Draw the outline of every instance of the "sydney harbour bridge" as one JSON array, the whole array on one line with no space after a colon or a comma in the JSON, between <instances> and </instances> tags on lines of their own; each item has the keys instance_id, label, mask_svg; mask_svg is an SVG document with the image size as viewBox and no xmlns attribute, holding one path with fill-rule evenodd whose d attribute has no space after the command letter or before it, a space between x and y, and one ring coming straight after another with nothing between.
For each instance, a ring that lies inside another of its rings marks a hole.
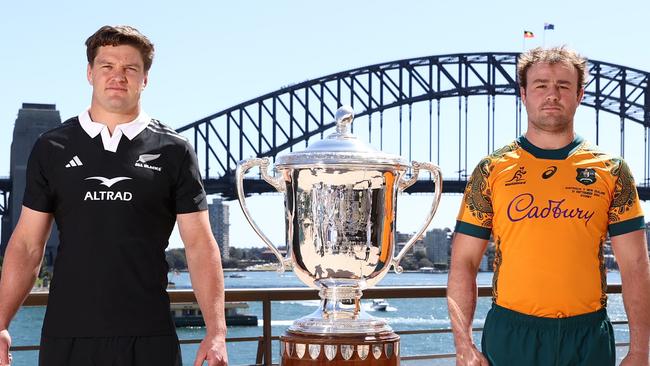
<instances>
[{"instance_id":1,"label":"sydney harbour bridge","mask_svg":"<svg viewBox=\"0 0 650 366\"><path fill-rule=\"evenodd\" d=\"M400 60L353 69L294 84L218 112L176 130L191 140L199 159L207 193L220 194L227 199L236 199L234 174L238 160L253 157L273 157L294 150L298 151L332 132L334 125L334 114L339 105L350 104L356 112L353 133L381 150L400 155L410 160L431 161L441 166L444 178L443 193L462 193L468 175L481 157L520 135L525 124L525 111L520 99L516 76L517 53L488 52L441 55ZM600 61L591 60L588 65L590 76L577 120L584 121L575 128L595 144L614 143L618 151L607 148L610 153L624 155L635 175L641 199L650 199L650 89L648 72ZM262 180L255 171L245 179L246 191L250 193L273 192L274 188ZM10 178L0 179L0 214L8 214L8 197L12 186ZM419 181L408 189L409 194L431 192L434 187L426 175L421 175Z\"/></svg>"}]
</instances>

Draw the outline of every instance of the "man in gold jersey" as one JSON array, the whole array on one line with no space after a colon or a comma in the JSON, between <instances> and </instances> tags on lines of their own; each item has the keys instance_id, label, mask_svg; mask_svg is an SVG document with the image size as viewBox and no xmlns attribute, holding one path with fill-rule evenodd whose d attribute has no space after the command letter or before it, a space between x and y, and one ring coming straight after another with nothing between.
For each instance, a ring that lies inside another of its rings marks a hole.
<instances>
[{"instance_id":1,"label":"man in gold jersey","mask_svg":"<svg viewBox=\"0 0 650 366\"><path fill-rule=\"evenodd\" d=\"M608 233L620 269L625 307L629 322L630 346L622 365L648 365L650 333L650 268L644 229L644 219L631 171L623 160L606 154L576 135L573 122L575 112L583 97L587 65L586 59L571 50L562 47L549 49L535 48L521 55L517 65L521 96L528 114L528 127L525 135L481 160L469 180L459 214L452 246L451 268L448 284L448 303L457 354L457 365L615 365L615 352L613 331L605 309L607 302L603 246ZM495 252L492 307L486 318L480 352L472 340L472 321L476 305L476 274L490 236L495 242Z\"/></svg>"}]
</instances>

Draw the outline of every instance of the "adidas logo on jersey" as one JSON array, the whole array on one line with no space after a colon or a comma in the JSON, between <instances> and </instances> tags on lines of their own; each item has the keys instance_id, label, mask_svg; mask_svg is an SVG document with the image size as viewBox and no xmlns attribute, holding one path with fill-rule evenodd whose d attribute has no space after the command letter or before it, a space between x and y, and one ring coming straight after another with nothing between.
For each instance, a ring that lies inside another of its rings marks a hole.
<instances>
[{"instance_id":1,"label":"adidas logo on jersey","mask_svg":"<svg viewBox=\"0 0 650 366\"><path fill-rule=\"evenodd\" d=\"M82 166L83 164L79 157L75 155L70 161L69 163L65 165L65 168L69 168L73 167Z\"/></svg>"},{"instance_id":2,"label":"adidas logo on jersey","mask_svg":"<svg viewBox=\"0 0 650 366\"><path fill-rule=\"evenodd\" d=\"M138 158L134 165L138 167L159 171L163 170L160 166L155 166L147 164L149 162L157 159L162 155L160 154L141 154Z\"/></svg>"}]
</instances>

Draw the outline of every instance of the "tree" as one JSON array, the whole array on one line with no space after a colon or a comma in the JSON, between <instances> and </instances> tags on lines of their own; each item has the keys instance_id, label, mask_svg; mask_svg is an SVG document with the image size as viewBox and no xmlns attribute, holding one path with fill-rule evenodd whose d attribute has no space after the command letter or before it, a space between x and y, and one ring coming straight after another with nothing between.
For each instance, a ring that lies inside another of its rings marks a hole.
<instances>
[{"instance_id":1,"label":"tree","mask_svg":"<svg viewBox=\"0 0 650 366\"><path fill-rule=\"evenodd\" d=\"M426 252L422 250L419 250L414 252L414 256L415 260L419 262L421 259L426 258Z\"/></svg>"},{"instance_id":2,"label":"tree","mask_svg":"<svg viewBox=\"0 0 650 366\"><path fill-rule=\"evenodd\" d=\"M178 248L176 249L171 249L166 251L166 259L170 269L183 270L187 270L187 262L184 248Z\"/></svg>"},{"instance_id":3,"label":"tree","mask_svg":"<svg viewBox=\"0 0 650 366\"><path fill-rule=\"evenodd\" d=\"M400 262L400 267L401 265L402 269L408 271L417 270L418 268L415 261L411 258L407 258L409 257L405 258Z\"/></svg>"},{"instance_id":4,"label":"tree","mask_svg":"<svg viewBox=\"0 0 650 366\"><path fill-rule=\"evenodd\" d=\"M434 266L432 262L427 258L421 258L418 262L418 268L427 267L432 267Z\"/></svg>"}]
</instances>

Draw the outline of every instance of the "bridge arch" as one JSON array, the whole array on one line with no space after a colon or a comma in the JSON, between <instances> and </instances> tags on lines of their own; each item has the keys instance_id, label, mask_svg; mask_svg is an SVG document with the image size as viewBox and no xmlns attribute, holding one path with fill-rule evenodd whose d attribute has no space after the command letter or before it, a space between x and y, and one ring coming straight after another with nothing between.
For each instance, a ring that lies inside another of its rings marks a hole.
<instances>
[{"instance_id":1,"label":"bridge arch","mask_svg":"<svg viewBox=\"0 0 650 366\"><path fill-rule=\"evenodd\" d=\"M441 100L449 98L458 98L458 125L457 178L445 182L445 191L458 192L462 190L467 173L468 139L468 96L487 96L487 135L486 152L495 149L495 106L500 96L514 96L515 119L514 134L521 134L522 109L516 77L516 61L519 53L486 52L428 56L394 61L357 68L290 85L218 112L177 129L190 138L202 163L203 173L208 191L234 199L233 173L239 160L250 157L274 157L316 137L321 138L325 132L334 126L334 114L337 107L343 104L353 105L358 118L368 118L368 139L378 135L377 147L383 148L384 112L399 108L397 116L399 127L399 155L405 154L402 144L407 145L409 159L411 155L412 106L428 101L429 129L438 128L437 141L429 141L429 160L434 160L431 151L433 145L440 149ZM625 126L627 121L642 124L644 132L644 162L641 190L648 184L650 147L648 140L650 125L650 93L648 72L600 61L591 60L588 65L590 76L582 103L595 111L596 144L599 144L600 112L616 115L620 121L620 144L622 152L625 141ZM253 192L266 192L273 188L251 179L248 183ZM404 124L408 124L408 138L402 136ZM412 187L412 191L429 189L417 184ZM404 117L403 108L408 109L408 115Z\"/></svg>"}]
</instances>

